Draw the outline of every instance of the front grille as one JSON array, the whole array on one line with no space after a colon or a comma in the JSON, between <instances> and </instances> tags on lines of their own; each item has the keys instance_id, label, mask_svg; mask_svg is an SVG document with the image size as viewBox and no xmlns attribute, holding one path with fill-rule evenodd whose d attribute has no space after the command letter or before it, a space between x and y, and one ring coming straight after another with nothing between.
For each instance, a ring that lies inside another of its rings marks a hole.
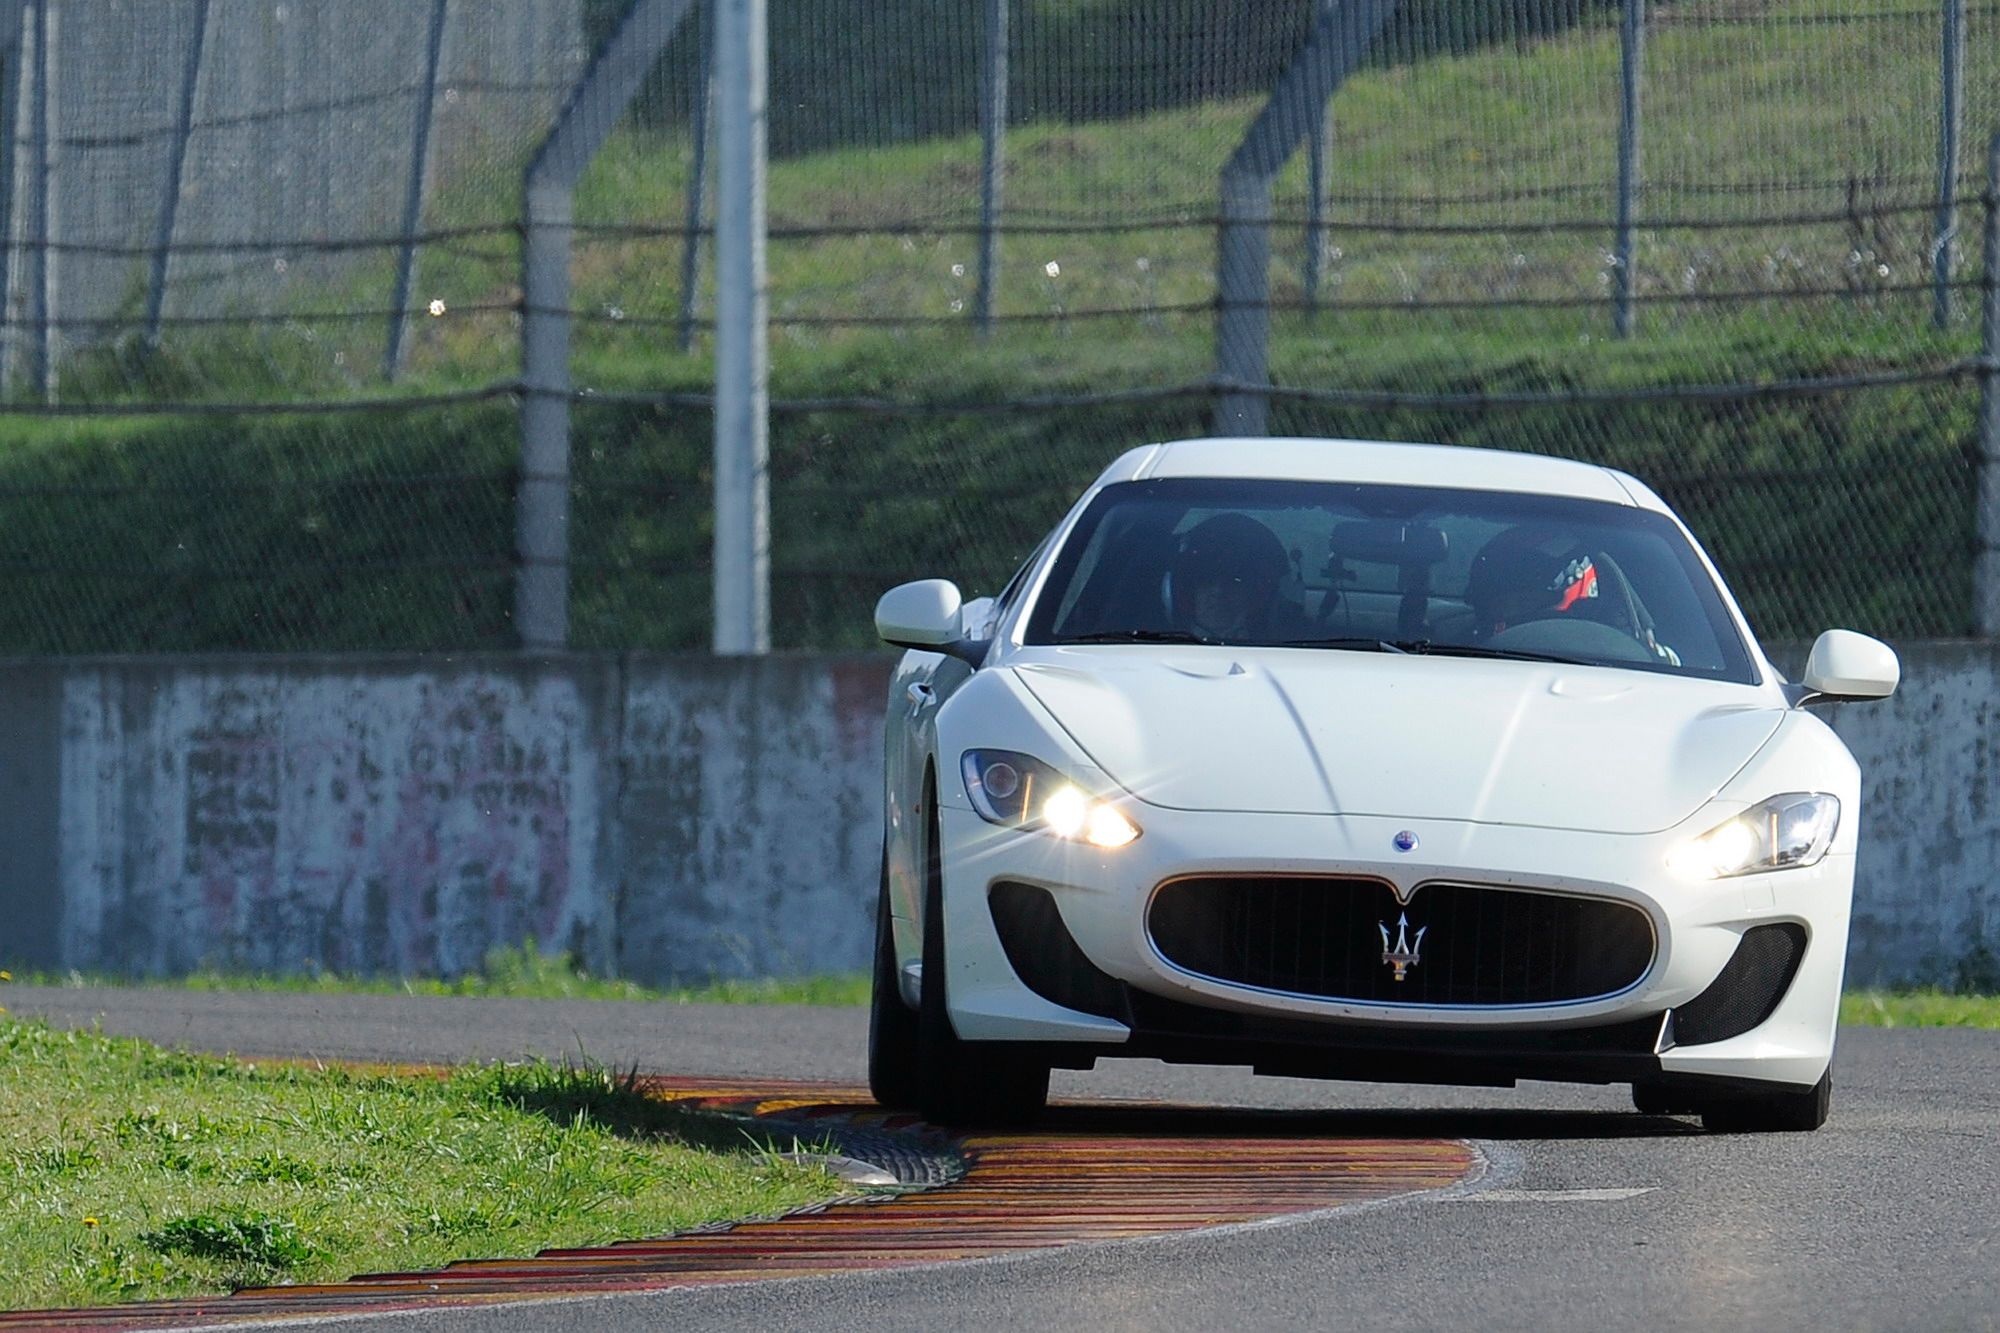
<instances>
[{"instance_id":1,"label":"front grille","mask_svg":"<svg viewBox=\"0 0 2000 1333\"><path fill-rule=\"evenodd\" d=\"M1673 1012L1673 1035L1677 1045L1696 1045L1724 1040L1753 1030L1769 1018L1788 990L1803 958L1807 935L1804 927L1795 923L1776 923L1753 927L1745 932L1729 961L1708 988L1690 1002Z\"/></svg>"},{"instance_id":2,"label":"front grille","mask_svg":"<svg viewBox=\"0 0 2000 1333\"><path fill-rule=\"evenodd\" d=\"M1612 995L1637 983L1651 964L1655 944L1650 919L1636 906L1605 900L1475 885L1431 884L1418 887L1407 905L1399 904L1388 884L1368 878L1316 877L1197 877L1168 882L1155 893L1146 924L1161 956L1180 968L1219 981L1308 996L1383 1003L1478 1006L1560 1003ZM1384 953L1416 954L1397 981L1397 969Z\"/></svg>"}]
</instances>

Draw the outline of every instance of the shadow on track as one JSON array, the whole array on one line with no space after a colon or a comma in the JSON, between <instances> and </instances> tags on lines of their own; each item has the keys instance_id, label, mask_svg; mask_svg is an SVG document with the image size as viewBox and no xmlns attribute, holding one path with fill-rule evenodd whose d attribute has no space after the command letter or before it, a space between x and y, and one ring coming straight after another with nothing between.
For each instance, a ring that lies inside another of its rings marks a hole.
<instances>
[{"instance_id":1,"label":"shadow on track","mask_svg":"<svg viewBox=\"0 0 2000 1333\"><path fill-rule=\"evenodd\" d=\"M1700 1136L1703 1131L1690 1121L1626 1112L1497 1109L1375 1110L1305 1111L1166 1106L1146 1103L1056 1103L1034 1126L1032 1133L1063 1134L1081 1133L1179 1137L1411 1139L1565 1140L1574 1141Z\"/></svg>"}]
</instances>

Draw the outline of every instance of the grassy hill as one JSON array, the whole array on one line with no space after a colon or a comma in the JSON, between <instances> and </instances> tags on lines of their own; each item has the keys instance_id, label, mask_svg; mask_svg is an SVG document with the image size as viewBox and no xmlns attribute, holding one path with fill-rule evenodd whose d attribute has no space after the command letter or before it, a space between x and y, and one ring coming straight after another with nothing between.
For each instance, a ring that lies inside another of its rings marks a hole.
<instances>
[{"instance_id":1,"label":"grassy hill","mask_svg":"<svg viewBox=\"0 0 2000 1333\"><path fill-rule=\"evenodd\" d=\"M1975 349L1970 317L1931 330L1925 272L1929 181L1937 33L1922 15L1872 20L1861 0L1660 7L1648 54L1645 214L1688 222L1814 212L1832 220L1751 227L1657 226L1641 237L1639 337L1609 338L1607 251L1616 117L1616 25L1583 6L1535 31L1470 36L1359 72L1337 101L1332 247L1319 311L1302 309L1303 165L1281 181L1272 372L1287 387L1437 394L1550 393L1809 378L1952 361ZM465 648L508 643L515 418L498 402L360 416L0 420L0 648L14 650ZM1211 369L1214 174L1261 100L1236 91L1114 115L1030 122L1010 134L1009 217L1019 222L1115 221L1119 231L1018 232L1005 239L1001 332L984 342L970 332L977 138L961 125L922 139L792 147L770 170L774 396L961 405L1196 382ZM1964 379L1795 399L1555 403L1537 407L1278 404L1275 430L1501 445L1598 459L1640 472L1683 508L1769 637L1800 637L1835 622L1890 635L1962 632L1968 610L1973 389ZM989 591L1104 461L1135 442L1205 432L1210 404L1191 395L1083 408L1001 411L780 411L772 423L776 634L784 646L860 645L874 595L896 579L943 573ZM574 620L578 646L696 648L706 643L710 417L699 409L585 403L575 411ZM707 391L707 346L674 350L680 240L645 232L678 224L689 179L686 127L658 116L620 129L584 183L576 258L576 380L588 390ZM64 394L90 399L354 396L377 391L378 322L310 319L305 312L379 305L386 260L255 337L185 332L159 357L107 347L72 364ZM419 295L447 311L417 326L408 391L476 386L516 374L516 249L506 232L428 248ZM443 192L434 219L479 223L512 207L461 185ZM2000 57L1981 49L1967 75L1974 117L1993 107ZM1129 56L1108 38L1064 58ZM1166 7L1163 32L1202 7Z\"/></svg>"},{"instance_id":2,"label":"grassy hill","mask_svg":"<svg viewBox=\"0 0 2000 1333\"><path fill-rule=\"evenodd\" d=\"M0 556L14 571L0 595L0 640L16 651L504 647L510 634L514 412L498 403L379 416L44 423L34 444L0 453ZM1963 633L1969 605L1972 392L1962 382L1769 401L1601 402L1522 408L1334 407L1280 402L1272 428L1288 433L1448 440L1590 457L1639 472L1679 506L1731 578L1761 634L1795 639L1836 623L1890 635ZM1210 403L1202 395L1084 408L896 414L836 410L780 412L772 423L775 635L786 647L865 646L873 597L899 579L944 574L990 592L1107 459L1135 442L1205 433ZM582 404L574 414L574 638L579 647L702 648L707 636L711 419L702 409ZM1415 372L1396 341L1287 336L1286 356L1356 389L1502 392L1605 383L1637 386L1692 375L1719 352L1756 362L1771 378L1814 377L1850 367L1858 345L1748 319L1705 336L1613 345L1521 346L1502 337L1452 340L1453 365ZM885 391L917 402L990 403L1024 391L1088 387L1116 369L1114 351L1079 337L1063 377L1043 375L1052 354L1026 343L1010 358L959 331L912 342L881 333L791 369L782 391L799 397ZM666 384L699 393L704 377L693 367Z\"/></svg>"}]
</instances>

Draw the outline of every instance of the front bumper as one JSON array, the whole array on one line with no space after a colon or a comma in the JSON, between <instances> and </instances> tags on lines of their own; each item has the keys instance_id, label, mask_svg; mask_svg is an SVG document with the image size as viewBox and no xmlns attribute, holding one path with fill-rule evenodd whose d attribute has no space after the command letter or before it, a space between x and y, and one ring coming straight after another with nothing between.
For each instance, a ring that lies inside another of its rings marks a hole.
<instances>
[{"instance_id":1,"label":"front bumper","mask_svg":"<svg viewBox=\"0 0 2000 1333\"><path fill-rule=\"evenodd\" d=\"M1689 1078L1802 1086L1816 1082L1831 1059L1848 926L1853 857L1835 855L1811 868L1701 883L1678 881L1665 868L1666 852L1698 827L1635 836L1384 818L1172 811L1140 805L1131 811L1145 833L1116 852L998 828L961 808L941 810L950 1010L957 1033L969 1040L1036 1043L1058 1064L1086 1065L1102 1054L1249 1065L1268 1072L1501 1085L1523 1077L1608 1082ZM1461 1006L1367 1003L1259 989L1190 973L1163 959L1146 932L1146 907L1158 884L1178 876L1287 875L1371 876L1406 891L1434 881L1513 887L1621 901L1647 914L1657 944L1651 966L1635 984L1614 995L1556 1004ZM1774 1013L1746 1033L1699 1044L1679 1043L1667 1016L1709 990L1753 927L1785 922L1804 928L1804 953ZM1087 1012L1036 993L1010 962L987 898L1003 882L1046 889L1076 950L1129 1001ZM1405 829L1418 835L1414 851L1397 852L1394 838Z\"/></svg>"}]
</instances>

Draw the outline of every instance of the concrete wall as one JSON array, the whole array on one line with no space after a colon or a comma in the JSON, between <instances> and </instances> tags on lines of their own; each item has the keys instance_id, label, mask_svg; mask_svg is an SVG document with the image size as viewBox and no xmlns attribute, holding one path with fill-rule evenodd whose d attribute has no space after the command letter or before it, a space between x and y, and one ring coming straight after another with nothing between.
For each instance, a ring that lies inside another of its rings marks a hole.
<instances>
[{"instance_id":1,"label":"concrete wall","mask_svg":"<svg viewBox=\"0 0 2000 1333\"><path fill-rule=\"evenodd\" d=\"M0 964L161 974L197 967L458 973L528 936L575 952L594 970L655 982L857 969L866 963L878 855L880 730L889 661L881 657L780 657L762 660L582 655L535 662L497 655L471 658L135 659L16 662L0 669ZM1890 703L1833 709L1832 721L1862 761L1867 789L1850 975L1859 982L1980 980L1991 986L2000 939L2000 649L1989 644L1904 644L1905 686Z\"/></svg>"},{"instance_id":2,"label":"concrete wall","mask_svg":"<svg viewBox=\"0 0 2000 1333\"><path fill-rule=\"evenodd\" d=\"M1901 643L1905 678L1895 697L1877 704L1836 706L1830 721L1863 767L1863 822L1848 976L1853 984L1922 981L2000 991L2000 795L2000 646L1988 642Z\"/></svg>"},{"instance_id":3,"label":"concrete wall","mask_svg":"<svg viewBox=\"0 0 2000 1333\"><path fill-rule=\"evenodd\" d=\"M0 841L0 962L163 975L198 967L446 973L475 969L488 949L534 939L573 951L595 971L657 981L854 969L867 958L879 846L880 725L888 665L882 658L658 659L603 656L556 658L141 659L23 662L0 667Z\"/></svg>"}]
</instances>

